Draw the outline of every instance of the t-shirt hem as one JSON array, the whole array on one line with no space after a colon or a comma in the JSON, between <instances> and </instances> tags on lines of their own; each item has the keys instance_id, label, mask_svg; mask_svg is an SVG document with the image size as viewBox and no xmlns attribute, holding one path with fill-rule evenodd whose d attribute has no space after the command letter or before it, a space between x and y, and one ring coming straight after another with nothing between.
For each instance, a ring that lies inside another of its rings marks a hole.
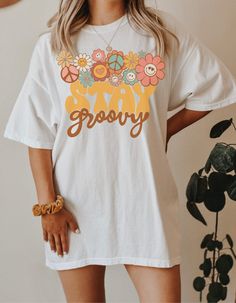
<instances>
[{"instance_id":1,"label":"t-shirt hem","mask_svg":"<svg viewBox=\"0 0 236 303\"><path fill-rule=\"evenodd\" d=\"M186 109L195 110L211 110L223 108L223 107L228 106L234 103L236 103L236 94L235 96L231 98L227 98L215 103L208 104L204 103L197 103L197 101L192 100L194 101L187 102L185 103L185 107Z\"/></svg>"},{"instance_id":2,"label":"t-shirt hem","mask_svg":"<svg viewBox=\"0 0 236 303\"><path fill-rule=\"evenodd\" d=\"M31 138L23 137L25 138L18 136L18 135L7 132L6 131L3 135L3 137L8 139L13 140L31 147L35 148L39 148L52 149L53 147L53 143L49 142L45 142L29 139Z\"/></svg>"},{"instance_id":3,"label":"t-shirt hem","mask_svg":"<svg viewBox=\"0 0 236 303\"><path fill-rule=\"evenodd\" d=\"M104 258L89 258L83 259L67 262L50 262L46 257L45 265L51 269L56 270L63 270L77 268L82 267L88 265L108 265L125 264L129 264L145 266L168 268L181 263L181 256L178 256L170 259L146 258L126 257Z\"/></svg>"}]
</instances>

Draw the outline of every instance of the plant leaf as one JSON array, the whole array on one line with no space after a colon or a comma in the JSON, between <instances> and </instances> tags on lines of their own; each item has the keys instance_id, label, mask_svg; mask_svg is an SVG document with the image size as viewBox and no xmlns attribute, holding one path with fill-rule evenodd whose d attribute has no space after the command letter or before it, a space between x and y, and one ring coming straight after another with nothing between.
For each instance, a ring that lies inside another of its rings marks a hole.
<instances>
[{"instance_id":1,"label":"plant leaf","mask_svg":"<svg viewBox=\"0 0 236 303\"><path fill-rule=\"evenodd\" d=\"M204 169L204 167L200 169L199 170L198 172L199 176L201 176Z\"/></svg>"},{"instance_id":2,"label":"plant leaf","mask_svg":"<svg viewBox=\"0 0 236 303\"><path fill-rule=\"evenodd\" d=\"M195 278L193 282L193 288L197 291L202 291L205 287L206 283L204 278L199 276Z\"/></svg>"},{"instance_id":3,"label":"plant leaf","mask_svg":"<svg viewBox=\"0 0 236 303\"><path fill-rule=\"evenodd\" d=\"M205 249L206 247L208 243L208 242L212 240L214 235L214 231L213 233L209 234L206 235L203 239L200 246L203 250L204 247Z\"/></svg>"},{"instance_id":4,"label":"plant leaf","mask_svg":"<svg viewBox=\"0 0 236 303\"><path fill-rule=\"evenodd\" d=\"M228 120L224 120L217 123L211 128L210 134L210 138L216 138L221 136L230 126L232 122L232 118Z\"/></svg>"},{"instance_id":5,"label":"plant leaf","mask_svg":"<svg viewBox=\"0 0 236 303\"><path fill-rule=\"evenodd\" d=\"M228 194L229 198L235 201L236 201L236 175L235 175L231 177L231 181L228 185L227 189L226 190Z\"/></svg>"},{"instance_id":6,"label":"plant leaf","mask_svg":"<svg viewBox=\"0 0 236 303\"><path fill-rule=\"evenodd\" d=\"M204 204L207 209L212 212L218 212L222 210L225 206L225 202L226 200L224 192L217 192L213 191L210 189L208 189L205 195L205 197Z\"/></svg>"},{"instance_id":7,"label":"plant leaf","mask_svg":"<svg viewBox=\"0 0 236 303\"><path fill-rule=\"evenodd\" d=\"M233 246L233 241L230 235L228 234L226 234L226 238L228 242L230 247L232 248Z\"/></svg>"},{"instance_id":8,"label":"plant leaf","mask_svg":"<svg viewBox=\"0 0 236 303\"><path fill-rule=\"evenodd\" d=\"M209 172L211 168L211 162L210 155L207 160L204 168L206 173L210 173Z\"/></svg>"},{"instance_id":9,"label":"plant leaf","mask_svg":"<svg viewBox=\"0 0 236 303\"><path fill-rule=\"evenodd\" d=\"M187 201L186 206L190 214L196 219L201 222L205 225L207 225L207 224L204 218L198 208L196 204L197 203L195 203L191 201Z\"/></svg>"},{"instance_id":10,"label":"plant leaf","mask_svg":"<svg viewBox=\"0 0 236 303\"><path fill-rule=\"evenodd\" d=\"M216 143L216 144L211 152L209 157L210 157L211 164L218 172L225 173L231 172L234 168L234 164L236 155L236 149L230 145L225 143Z\"/></svg>"}]
</instances>

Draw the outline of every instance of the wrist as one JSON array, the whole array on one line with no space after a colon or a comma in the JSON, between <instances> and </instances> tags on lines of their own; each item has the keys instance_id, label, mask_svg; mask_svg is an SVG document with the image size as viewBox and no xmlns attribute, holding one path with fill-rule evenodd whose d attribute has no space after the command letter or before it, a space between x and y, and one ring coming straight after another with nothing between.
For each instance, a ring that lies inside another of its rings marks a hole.
<instances>
[{"instance_id":1,"label":"wrist","mask_svg":"<svg viewBox=\"0 0 236 303\"><path fill-rule=\"evenodd\" d=\"M52 202L56 200L56 196L55 192L48 192L44 193L41 193L37 195L38 201L37 203L40 204L44 204L50 202Z\"/></svg>"}]
</instances>

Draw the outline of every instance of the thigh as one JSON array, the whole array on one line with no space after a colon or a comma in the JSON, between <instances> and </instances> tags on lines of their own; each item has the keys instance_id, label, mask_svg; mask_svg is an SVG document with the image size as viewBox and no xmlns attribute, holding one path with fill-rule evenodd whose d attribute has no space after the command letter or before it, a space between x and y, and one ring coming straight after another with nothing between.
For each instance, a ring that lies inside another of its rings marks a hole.
<instances>
[{"instance_id":1,"label":"thigh","mask_svg":"<svg viewBox=\"0 0 236 303\"><path fill-rule=\"evenodd\" d=\"M181 300L181 289L180 270L180 266L179 264L169 268L151 267L134 265L130 264L124 264L125 267L137 291L140 301L141 302L145 302L152 303L150 302L169 303L179 303Z\"/></svg>"},{"instance_id":2,"label":"thigh","mask_svg":"<svg viewBox=\"0 0 236 303\"><path fill-rule=\"evenodd\" d=\"M90 302L105 302L105 289L104 285L105 273L106 266L102 265L89 265L78 268L67 270L59 270L57 271L59 275L64 291L68 303Z\"/></svg>"}]
</instances>

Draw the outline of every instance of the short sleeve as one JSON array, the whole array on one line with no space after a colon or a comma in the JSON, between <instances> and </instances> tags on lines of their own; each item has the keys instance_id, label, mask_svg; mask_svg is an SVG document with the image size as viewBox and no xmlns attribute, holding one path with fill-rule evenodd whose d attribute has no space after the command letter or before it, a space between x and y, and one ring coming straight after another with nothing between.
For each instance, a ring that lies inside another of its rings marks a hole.
<instances>
[{"instance_id":1,"label":"short sleeve","mask_svg":"<svg viewBox=\"0 0 236 303\"><path fill-rule=\"evenodd\" d=\"M20 91L18 95L6 125L4 133L5 138L11 139L35 148L39 148L52 149L55 141L57 126L54 104L45 81L45 72L43 61L44 50L41 48L42 38L40 37L36 43L33 50L30 61L29 68Z\"/></svg>"},{"instance_id":2,"label":"short sleeve","mask_svg":"<svg viewBox=\"0 0 236 303\"><path fill-rule=\"evenodd\" d=\"M180 49L173 51L174 54L172 59L171 76L171 86L168 106L168 110L173 110L182 105L187 109L201 111L218 109L236 102L236 80L226 65L201 41L191 32L184 28L184 25L174 17L173 18L175 25L175 32L180 39Z\"/></svg>"}]
</instances>

